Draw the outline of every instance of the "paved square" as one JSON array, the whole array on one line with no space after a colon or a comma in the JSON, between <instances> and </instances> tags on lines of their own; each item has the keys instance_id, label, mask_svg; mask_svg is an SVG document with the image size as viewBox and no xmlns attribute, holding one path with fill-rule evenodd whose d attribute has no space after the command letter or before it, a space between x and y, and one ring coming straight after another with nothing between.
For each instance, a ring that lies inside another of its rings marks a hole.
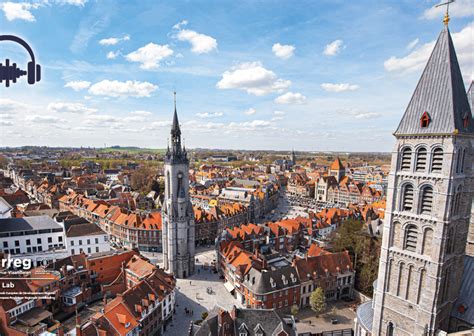
<instances>
[{"instance_id":1,"label":"paved square","mask_svg":"<svg viewBox=\"0 0 474 336\"><path fill-rule=\"evenodd\" d=\"M213 260L217 258L215 250L209 251L198 251L196 253L196 257L199 261L196 264L196 271L194 275L186 279L177 279L176 310L173 319L168 325L164 334L166 335L179 336L187 335L191 321L201 319L201 314L212 309L216 304L227 310L231 309L233 305L240 306L237 301L226 289L223 282L218 275L211 270L202 268L204 264L210 265ZM186 308L194 313L192 315L184 313ZM207 292L207 287L212 288L212 295Z\"/></svg>"}]
</instances>

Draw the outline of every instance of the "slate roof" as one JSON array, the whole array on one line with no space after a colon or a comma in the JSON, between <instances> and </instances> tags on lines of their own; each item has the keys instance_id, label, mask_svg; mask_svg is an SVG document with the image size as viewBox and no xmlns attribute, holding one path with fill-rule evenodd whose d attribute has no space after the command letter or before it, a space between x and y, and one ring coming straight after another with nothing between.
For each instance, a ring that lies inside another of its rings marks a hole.
<instances>
[{"instance_id":1,"label":"slate roof","mask_svg":"<svg viewBox=\"0 0 474 336\"><path fill-rule=\"evenodd\" d=\"M373 319L374 311L372 307L372 301L367 301L359 306L356 311L357 319L360 324L366 331L371 332L372 330Z\"/></svg>"},{"instance_id":2,"label":"slate roof","mask_svg":"<svg viewBox=\"0 0 474 336\"><path fill-rule=\"evenodd\" d=\"M48 216L39 216L19 218L10 218L0 219L0 232L25 231L37 230L50 229L62 229L62 227Z\"/></svg>"},{"instance_id":3,"label":"slate roof","mask_svg":"<svg viewBox=\"0 0 474 336\"><path fill-rule=\"evenodd\" d=\"M244 322L249 332L249 336L254 336L257 326L260 325L264 332L264 335L277 335L279 331L283 330L289 335L295 335L294 330L284 322L282 318L279 316L275 310L267 309L237 309L236 312L235 326L235 330L239 330L239 328Z\"/></svg>"},{"instance_id":4,"label":"slate roof","mask_svg":"<svg viewBox=\"0 0 474 336\"><path fill-rule=\"evenodd\" d=\"M466 322L474 326L474 257L466 255L464 258L464 268L461 286L459 291L458 298L455 303L452 311L451 316L457 318Z\"/></svg>"},{"instance_id":5,"label":"slate roof","mask_svg":"<svg viewBox=\"0 0 474 336\"><path fill-rule=\"evenodd\" d=\"M70 226L66 233L66 236L70 238L75 237L89 236L96 235L104 235L106 234L101 228L94 224L90 223L87 223L83 224L75 224Z\"/></svg>"},{"instance_id":6,"label":"slate roof","mask_svg":"<svg viewBox=\"0 0 474 336\"><path fill-rule=\"evenodd\" d=\"M471 81L470 87L469 88L467 92L469 103L471 109L471 113L472 113L474 102L474 81Z\"/></svg>"},{"instance_id":7,"label":"slate roof","mask_svg":"<svg viewBox=\"0 0 474 336\"><path fill-rule=\"evenodd\" d=\"M286 265L275 269L271 269L259 271L255 268L252 268L248 273L244 281L244 286L254 293L260 295L289 288L300 284L299 278L296 269L290 265ZM275 287L272 287L270 278L272 278L275 284ZM287 284L285 285L283 281L283 276L287 279ZM292 280L291 273L293 275L294 283Z\"/></svg>"},{"instance_id":8,"label":"slate roof","mask_svg":"<svg viewBox=\"0 0 474 336\"><path fill-rule=\"evenodd\" d=\"M425 68L412 97L397 129L394 134L398 136L404 135L433 134L474 133L474 126L462 76L449 30L446 25L441 32ZM420 118L425 111L429 114L431 121L428 127L421 128L420 123ZM464 129L463 119L466 115L469 119L468 127Z\"/></svg>"}]
</instances>

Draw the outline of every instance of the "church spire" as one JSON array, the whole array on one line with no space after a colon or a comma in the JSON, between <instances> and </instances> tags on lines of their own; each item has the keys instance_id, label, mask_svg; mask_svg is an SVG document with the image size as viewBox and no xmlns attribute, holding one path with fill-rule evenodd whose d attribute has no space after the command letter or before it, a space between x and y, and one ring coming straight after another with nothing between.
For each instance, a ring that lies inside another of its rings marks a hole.
<instances>
[{"instance_id":1,"label":"church spire","mask_svg":"<svg viewBox=\"0 0 474 336\"><path fill-rule=\"evenodd\" d=\"M447 25L444 26L440 34L425 68L398 128L394 134L398 136L409 135L447 134L470 133L474 132L474 126L463 80L452 39Z\"/></svg>"},{"instance_id":2,"label":"church spire","mask_svg":"<svg viewBox=\"0 0 474 336\"><path fill-rule=\"evenodd\" d=\"M171 130L171 148L167 150L166 159L167 160L175 162L180 161L187 161L187 156L186 151L182 148L181 139L181 132L178 117L176 103L176 92L174 92L174 109L173 120Z\"/></svg>"}]
</instances>

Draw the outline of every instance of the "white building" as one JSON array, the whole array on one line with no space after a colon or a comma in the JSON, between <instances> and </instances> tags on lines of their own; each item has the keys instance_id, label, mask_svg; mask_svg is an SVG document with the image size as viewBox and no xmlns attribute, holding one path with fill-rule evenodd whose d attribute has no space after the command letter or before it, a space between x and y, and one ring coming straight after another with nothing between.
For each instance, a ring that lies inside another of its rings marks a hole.
<instances>
[{"instance_id":1,"label":"white building","mask_svg":"<svg viewBox=\"0 0 474 336\"><path fill-rule=\"evenodd\" d=\"M13 209L13 207L2 197L0 197L0 218L9 218L11 217L11 213Z\"/></svg>"},{"instance_id":2,"label":"white building","mask_svg":"<svg viewBox=\"0 0 474 336\"><path fill-rule=\"evenodd\" d=\"M79 254L83 252L87 254L111 251L107 233L96 225L91 223L85 223L83 224L73 224L69 226L66 232L66 246L68 253L72 255Z\"/></svg>"},{"instance_id":3,"label":"white building","mask_svg":"<svg viewBox=\"0 0 474 336\"><path fill-rule=\"evenodd\" d=\"M12 255L31 254L31 253L40 254L46 252L62 250L65 248L65 241L63 228L48 216L31 216L33 217L15 218L0 218L0 251Z\"/></svg>"}]
</instances>

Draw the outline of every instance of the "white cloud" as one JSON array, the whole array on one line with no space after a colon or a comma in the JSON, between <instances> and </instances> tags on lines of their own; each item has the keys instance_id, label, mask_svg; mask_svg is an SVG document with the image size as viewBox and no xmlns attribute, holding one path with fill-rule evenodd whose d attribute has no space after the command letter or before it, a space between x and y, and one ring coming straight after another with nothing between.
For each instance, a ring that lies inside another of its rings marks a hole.
<instances>
[{"instance_id":1,"label":"white cloud","mask_svg":"<svg viewBox=\"0 0 474 336\"><path fill-rule=\"evenodd\" d=\"M0 120L0 126L12 126L14 125L13 122L4 120Z\"/></svg>"},{"instance_id":2,"label":"white cloud","mask_svg":"<svg viewBox=\"0 0 474 336\"><path fill-rule=\"evenodd\" d=\"M120 51L110 51L106 54L106 58L109 59L114 59L120 55Z\"/></svg>"},{"instance_id":3,"label":"white cloud","mask_svg":"<svg viewBox=\"0 0 474 336\"><path fill-rule=\"evenodd\" d=\"M84 7L88 0L56 0L56 2L62 5L70 5Z\"/></svg>"},{"instance_id":4,"label":"white cloud","mask_svg":"<svg viewBox=\"0 0 474 336\"><path fill-rule=\"evenodd\" d=\"M409 43L406 47L407 51L411 51L419 42L419 39L417 38L415 39Z\"/></svg>"},{"instance_id":5,"label":"white cloud","mask_svg":"<svg viewBox=\"0 0 474 336\"><path fill-rule=\"evenodd\" d=\"M169 128L167 127L171 126L171 122L167 121L155 121L149 124L144 127L144 130L159 130L165 128Z\"/></svg>"},{"instance_id":6,"label":"white cloud","mask_svg":"<svg viewBox=\"0 0 474 336\"><path fill-rule=\"evenodd\" d=\"M280 104L305 104L306 102L306 97L300 93L298 93L288 92L280 96L275 99L275 103Z\"/></svg>"},{"instance_id":7,"label":"white cloud","mask_svg":"<svg viewBox=\"0 0 474 336\"><path fill-rule=\"evenodd\" d=\"M11 111L12 112L26 112L24 111L31 109L29 108L31 107L24 103L13 100L6 98L0 98L0 110L3 112Z\"/></svg>"},{"instance_id":8,"label":"white cloud","mask_svg":"<svg viewBox=\"0 0 474 336\"><path fill-rule=\"evenodd\" d=\"M173 29L177 29L178 30L182 28L182 26L186 26L188 23L188 21L186 20L182 20L182 21L178 23L173 26Z\"/></svg>"},{"instance_id":9,"label":"white cloud","mask_svg":"<svg viewBox=\"0 0 474 336\"><path fill-rule=\"evenodd\" d=\"M48 104L47 108L49 111L63 113L85 114L89 114L97 112L97 109L91 108L88 107L80 103L58 102L54 102L49 104Z\"/></svg>"},{"instance_id":10,"label":"white cloud","mask_svg":"<svg viewBox=\"0 0 474 336\"><path fill-rule=\"evenodd\" d=\"M113 116L109 115L91 115L83 122L87 125L93 126L97 126L103 124L107 124L114 123L119 121L119 119Z\"/></svg>"},{"instance_id":11,"label":"white cloud","mask_svg":"<svg viewBox=\"0 0 474 336\"><path fill-rule=\"evenodd\" d=\"M344 48L343 43L343 41L338 39L332 42L327 45L326 46L323 53L327 56L334 56L340 53L340 51Z\"/></svg>"},{"instance_id":12,"label":"white cloud","mask_svg":"<svg viewBox=\"0 0 474 336\"><path fill-rule=\"evenodd\" d=\"M281 116L286 114L286 112L282 111L274 111L274 115L279 116Z\"/></svg>"},{"instance_id":13,"label":"white cloud","mask_svg":"<svg viewBox=\"0 0 474 336\"><path fill-rule=\"evenodd\" d=\"M186 41L190 43L192 47L191 48L191 52L198 54L209 53L217 48L217 40L210 36L204 34L198 33L192 30L182 29L184 30L180 30L176 36L178 40L182 41Z\"/></svg>"},{"instance_id":14,"label":"white cloud","mask_svg":"<svg viewBox=\"0 0 474 336\"><path fill-rule=\"evenodd\" d=\"M58 118L59 117L48 115L29 115L25 117L25 120L32 122L39 123L47 123L62 122L66 122L66 120Z\"/></svg>"},{"instance_id":15,"label":"white cloud","mask_svg":"<svg viewBox=\"0 0 474 336\"><path fill-rule=\"evenodd\" d=\"M196 113L196 116L200 118L217 118L223 116L223 113L221 112L215 112L213 113L206 112L202 113Z\"/></svg>"},{"instance_id":16,"label":"white cloud","mask_svg":"<svg viewBox=\"0 0 474 336\"><path fill-rule=\"evenodd\" d=\"M250 115L248 116L256 114L256 110L254 108L250 108L245 111L244 112L245 115Z\"/></svg>"},{"instance_id":17,"label":"white cloud","mask_svg":"<svg viewBox=\"0 0 474 336\"><path fill-rule=\"evenodd\" d=\"M167 45L159 45L152 43L150 43L143 47L142 47L135 51L126 55L126 59L131 62L136 62L141 63L140 67L143 69L151 69L158 68L162 60L172 55L174 51Z\"/></svg>"},{"instance_id":18,"label":"white cloud","mask_svg":"<svg viewBox=\"0 0 474 336\"><path fill-rule=\"evenodd\" d=\"M270 127L271 126L271 122L270 121L260 120L252 120L254 121L237 123L236 122L232 122L225 127L227 130L240 131L251 131L258 130Z\"/></svg>"},{"instance_id":19,"label":"white cloud","mask_svg":"<svg viewBox=\"0 0 474 336\"><path fill-rule=\"evenodd\" d=\"M94 84L89 88L88 92L94 95L112 97L150 97L151 94L158 89L158 86L148 82L130 81L121 82L116 80L101 80L103 81Z\"/></svg>"},{"instance_id":20,"label":"white cloud","mask_svg":"<svg viewBox=\"0 0 474 336\"><path fill-rule=\"evenodd\" d=\"M291 45L283 45L279 43L277 43L273 45L272 50L275 55L276 56L282 59L288 59L292 57L294 53L295 47Z\"/></svg>"},{"instance_id":21,"label":"white cloud","mask_svg":"<svg viewBox=\"0 0 474 336\"><path fill-rule=\"evenodd\" d=\"M380 113L370 112L367 112L363 113L358 113L354 114L354 117L357 119L374 119L380 117L381 115Z\"/></svg>"},{"instance_id":22,"label":"white cloud","mask_svg":"<svg viewBox=\"0 0 474 336\"><path fill-rule=\"evenodd\" d=\"M324 83L320 85L325 91L332 92L338 92L353 91L358 89L360 87L357 85L345 83L335 84L337 83Z\"/></svg>"},{"instance_id":23,"label":"white cloud","mask_svg":"<svg viewBox=\"0 0 474 336\"><path fill-rule=\"evenodd\" d=\"M260 62L249 62L247 63L243 63L223 73L222 78L216 85L218 89L240 89L246 91L247 93L259 96L265 95L274 92L280 92L286 89L291 85L291 81L287 80L279 79L273 71L265 69Z\"/></svg>"},{"instance_id":24,"label":"white cloud","mask_svg":"<svg viewBox=\"0 0 474 336\"><path fill-rule=\"evenodd\" d=\"M147 111L137 110L138 111L133 111L129 113L132 115L137 116L148 117L152 115L152 112Z\"/></svg>"},{"instance_id":25,"label":"white cloud","mask_svg":"<svg viewBox=\"0 0 474 336\"><path fill-rule=\"evenodd\" d=\"M91 82L87 81L70 81L65 84L64 87L68 87L73 89L75 92L89 88L91 84Z\"/></svg>"},{"instance_id":26,"label":"white cloud","mask_svg":"<svg viewBox=\"0 0 474 336\"><path fill-rule=\"evenodd\" d=\"M279 121L285 119L283 117L279 116L274 116L276 117L272 117L271 120L272 121Z\"/></svg>"},{"instance_id":27,"label":"white cloud","mask_svg":"<svg viewBox=\"0 0 474 336\"><path fill-rule=\"evenodd\" d=\"M474 8L472 0L457 0L454 2L449 4L449 13L450 17L466 17L474 15ZM446 12L446 6L442 6L438 7L432 6L424 11L423 18L428 19L433 19L440 18L444 16Z\"/></svg>"},{"instance_id":28,"label":"white cloud","mask_svg":"<svg viewBox=\"0 0 474 336\"><path fill-rule=\"evenodd\" d=\"M8 21L12 21L17 19L32 22L36 20L34 16L30 10L39 8L41 4L34 4L23 2L17 2L19 3L11 2L5 2L2 4L0 4L1 8L4 12L5 16Z\"/></svg>"},{"instance_id":29,"label":"white cloud","mask_svg":"<svg viewBox=\"0 0 474 336\"><path fill-rule=\"evenodd\" d=\"M384 62L384 66L387 71L403 74L409 73L423 69L435 45L435 40L420 46L404 57L399 58L394 56L391 57ZM474 22L471 22L459 32L451 34L456 51L457 57L464 74L469 76L473 74L474 66L474 54L472 51L472 38L474 35Z\"/></svg>"},{"instance_id":30,"label":"white cloud","mask_svg":"<svg viewBox=\"0 0 474 336\"><path fill-rule=\"evenodd\" d=\"M120 38L118 37L112 37L104 39L99 40L99 44L106 46L116 45L117 44L122 41L126 41L130 40L130 36L128 35L124 35L124 36Z\"/></svg>"},{"instance_id":31,"label":"white cloud","mask_svg":"<svg viewBox=\"0 0 474 336\"><path fill-rule=\"evenodd\" d=\"M142 122L146 121L146 118L144 116L134 115L135 116L130 116L123 118L123 121L128 122Z\"/></svg>"}]
</instances>

